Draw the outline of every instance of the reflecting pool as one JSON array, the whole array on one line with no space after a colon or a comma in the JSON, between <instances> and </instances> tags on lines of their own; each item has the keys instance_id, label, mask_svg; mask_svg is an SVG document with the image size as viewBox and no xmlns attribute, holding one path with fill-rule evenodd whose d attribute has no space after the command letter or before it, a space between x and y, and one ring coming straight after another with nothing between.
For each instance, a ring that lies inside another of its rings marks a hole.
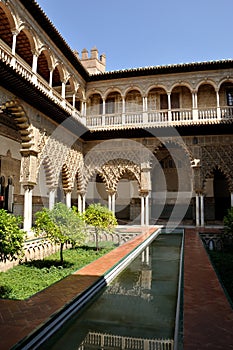
<instances>
[{"instance_id":1,"label":"reflecting pool","mask_svg":"<svg viewBox=\"0 0 233 350\"><path fill-rule=\"evenodd\" d=\"M173 349L179 274L182 234L174 233L170 234L161 234L121 273L115 279L96 299L70 320L52 337L38 349L77 349L81 350L94 349ZM162 337L161 346L156 344Z\"/></svg>"}]
</instances>

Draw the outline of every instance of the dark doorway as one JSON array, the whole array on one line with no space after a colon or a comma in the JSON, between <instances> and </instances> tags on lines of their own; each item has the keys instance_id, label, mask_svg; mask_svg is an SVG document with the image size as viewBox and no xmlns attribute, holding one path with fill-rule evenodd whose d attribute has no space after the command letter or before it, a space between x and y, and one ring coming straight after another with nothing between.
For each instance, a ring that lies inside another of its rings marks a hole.
<instances>
[{"instance_id":1,"label":"dark doorway","mask_svg":"<svg viewBox=\"0 0 233 350\"><path fill-rule=\"evenodd\" d=\"M216 220L220 220L222 221L224 216L227 214L227 210L229 209L231 205L230 198L230 194L225 176L220 170L216 169L214 172L214 189L215 209L215 218Z\"/></svg>"}]
</instances>

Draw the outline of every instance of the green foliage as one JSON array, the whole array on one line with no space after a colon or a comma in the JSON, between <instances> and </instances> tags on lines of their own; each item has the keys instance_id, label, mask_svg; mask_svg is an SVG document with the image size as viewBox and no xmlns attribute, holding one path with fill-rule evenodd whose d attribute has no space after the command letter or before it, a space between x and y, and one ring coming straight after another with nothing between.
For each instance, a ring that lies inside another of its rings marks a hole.
<instances>
[{"instance_id":1,"label":"green foliage","mask_svg":"<svg viewBox=\"0 0 233 350\"><path fill-rule=\"evenodd\" d=\"M0 261L4 262L8 259L9 260L20 258L23 256L23 247L25 235L26 233L19 228L19 226L22 222L22 218L10 214L5 210L0 208Z\"/></svg>"},{"instance_id":2,"label":"green foliage","mask_svg":"<svg viewBox=\"0 0 233 350\"><path fill-rule=\"evenodd\" d=\"M210 256L213 265L216 271L221 283L223 284L224 288L227 293L227 296L231 299L231 303L233 307L233 278L232 280L233 272L233 251L207 251Z\"/></svg>"},{"instance_id":3,"label":"green foliage","mask_svg":"<svg viewBox=\"0 0 233 350\"><path fill-rule=\"evenodd\" d=\"M89 206L84 213L84 219L87 224L106 231L111 232L117 224L117 221L113 213L107 207L103 206L99 203L95 203L90 205Z\"/></svg>"},{"instance_id":4,"label":"green foliage","mask_svg":"<svg viewBox=\"0 0 233 350\"><path fill-rule=\"evenodd\" d=\"M87 208L83 215L85 222L89 225L94 227L95 228L96 236L96 245L97 251L99 247L98 244L98 236L100 231L104 230L108 232L112 232L117 224L117 221L115 216L112 211L110 211L107 207L103 206L99 203L93 203Z\"/></svg>"},{"instance_id":5,"label":"green foliage","mask_svg":"<svg viewBox=\"0 0 233 350\"><path fill-rule=\"evenodd\" d=\"M227 234L233 234L233 208L232 206L230 210L229 208L227 214L224 218L224 232Z\"/></svg>"},{"instance_id":6,"label":"green foliage","mask_svg":"<svg viewBox=\"0 0 233 350\"><path fill-rule=\"evenodd\" d=\"M230 210L229 208L227 214L224 218L224 231L223 240L224 248L229 248L233 247L233 208L232 206Z\"/></svg>"},{"instance_id":7,"label":"green foliage","mask_svg":"<svg viewBox=\"0 0 233 350\"><path fill-rule=\"evenodd\" d=\"M68 208L65 204L61 203L57 203L51 210L44 208L40 211L36 213L36 217L34 230L35 230L37 236L46 236L48 239L57 244L60 244L60 259L63 263L63 248L64 244L68 241L75 246L82 245L85 239L85 226L82 217L76 212L75 208Z\"/></svg>"},{"instance_id":8,"label":"green foliage","mask_svg":"<svg viewBox=\"0 0 233 350\"><path fill-rule=\"evenodd\" d=\"M12 291L12 287L11 287L7 285L0 285L0 298L5 299L9 298Z\"/></svg>"},{"instance_id":9,"label":"green foliage","mask_svg":"<svg viewBox=\"0 0 233 350\"><path fill-rule=\"evenodd\" d=\"M97 252L94 248L86 247L80 247L73 249L68 249L63 252L65 262L61 265L59 261L59 252L51 255L43 260L37 260L24 263L8 270L8 271L0 273L0 298L21 299L25 299L40 291L74 272L102 256L115 247L104 248Z\"/></svg>"}]
</instances>

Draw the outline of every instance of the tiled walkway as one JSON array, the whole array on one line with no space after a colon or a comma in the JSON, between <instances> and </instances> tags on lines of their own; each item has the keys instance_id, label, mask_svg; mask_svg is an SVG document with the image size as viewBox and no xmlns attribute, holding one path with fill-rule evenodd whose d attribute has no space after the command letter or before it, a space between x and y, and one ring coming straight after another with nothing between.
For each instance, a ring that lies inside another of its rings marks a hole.
<instances>
[{"instance_id":1,"label":"tiled walkway","mask_svg":"<svg viewBox=\"0 0 233 350\"><path fill-rule=\"evenodd\" d=\"M233 311L226 298L211 265L205 250L199 237L198 232L194 229L186 229L185 238L184 279L184 350L204 350L208 349L215 350L228 350L233 349ZM95 282L98 278L137 246L154 231L154 228L145 232L110 253L106 256L78 271L74 274L48 288L25 301L16 301L0 300L0 350L8 350L15 344L45 322L50 316L58 311L66 304L73 299L86 288Z\"/></svg>"},{"instance_id":2,"label":"tiled walkway","mask_svg":"<svg viewBox=\"0 0 233 350\"><path fill-rule=\"evenodd\" d=\"M208 256L199 237L199 230L186 229L185 234L184 276L184 350L228 350L233 349L233 311L226 297L213 269ZM211 232L215 232L212 228Z\"/></svg>"}]
</instances>

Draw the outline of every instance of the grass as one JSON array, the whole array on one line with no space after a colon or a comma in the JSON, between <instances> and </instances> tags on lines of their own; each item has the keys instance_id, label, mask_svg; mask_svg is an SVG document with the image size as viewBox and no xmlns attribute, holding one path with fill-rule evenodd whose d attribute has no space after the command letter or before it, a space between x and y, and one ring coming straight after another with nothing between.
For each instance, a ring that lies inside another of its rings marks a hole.
<instances>
[{"instance_id":1,"label":"grass","mask_svg":"<svg viewBox=\"0 0 233 350\"><path fill-rule=\"evenodd\" d=\"M64 257L64 262L62 266L59 261L59 252L56 253L42 260L36 260L24 263L8 270L5 272L0 272L0 298L23 300L42 290L60 280L93 261L102 256L114 248L112 244L106 244L97 251L94 246L88 246L65 250L63 253Z\"/></svg>"},{"instance_id":2,"label":"grass","mask_svg":"<svg viewBox=\"0 0 233 350\"><path fill-rule=\"evenodd\" d=\"M208 251L211 261L219 278L220 281L224 288L231 304L233 307L233 248L232 250L222 251Z\"/></svg>"}]
</instances>

